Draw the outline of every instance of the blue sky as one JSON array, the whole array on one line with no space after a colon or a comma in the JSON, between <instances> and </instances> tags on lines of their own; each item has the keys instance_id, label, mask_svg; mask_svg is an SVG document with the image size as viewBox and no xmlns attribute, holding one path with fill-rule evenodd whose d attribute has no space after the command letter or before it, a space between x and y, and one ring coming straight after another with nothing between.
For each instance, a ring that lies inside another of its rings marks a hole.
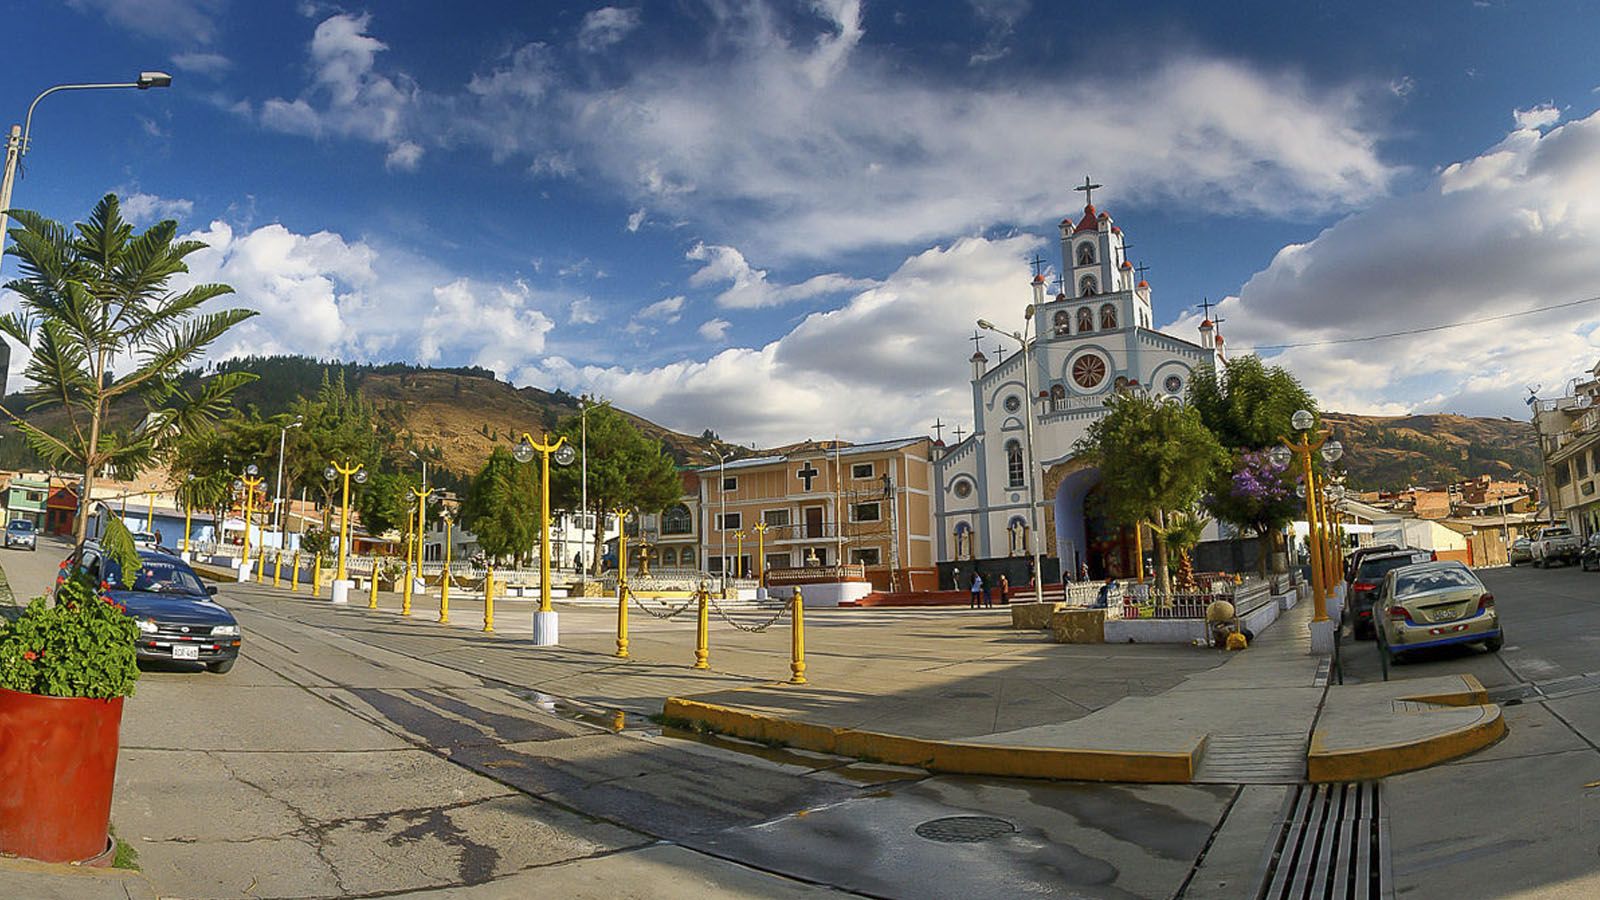
<instances>
[{"instance_id":1,"label":"blue sky","mask_svg":"<svg viewBox=\"0 0 1600 900\"><path fill-rule=\"evenodd\" d=\"M173 72L172 89L58 94L41 102L13 204L70 220L115 189L142 222L173 215L212 247L194 258L195 278L228 280L261 316L217 347L217 355L266 352L488 366L518 384L593 391L676 429L766 444L834 433L859 439L922 431L936 416L970 425L965 381L973 318L1019 322L1034 253L1052 257L1054 223L1083 205L1071 187L1090 174L1152 281L1158 323L1189 337L1201 297L1220 298L1233 351L1466 320L1600 294L1600 72L1592 64L1600 17L1581 2L1045 4L1027 0L601 3L246 3L235 0L2 0L14 40L0 110L18 122L35 93L57 82L125 80L144 68ZM1265 351L1298 373L1329 407L1351 411L1519 414L1525 383L1556 386L1599 356L1596 304L1403 340Z\"/></svg>"}]
</instances>

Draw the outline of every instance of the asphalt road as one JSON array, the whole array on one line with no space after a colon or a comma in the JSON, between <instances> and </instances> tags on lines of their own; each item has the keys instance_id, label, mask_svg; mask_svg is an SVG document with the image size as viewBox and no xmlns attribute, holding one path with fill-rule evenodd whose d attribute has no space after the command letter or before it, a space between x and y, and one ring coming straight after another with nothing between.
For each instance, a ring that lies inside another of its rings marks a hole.
<instances>
[{"instance_id":1,"label":"asphalt road","mask_svg":"<svg viewBox=\"0 0 1600 900\"><path fill-rule=\"evenodd\" d=\"M1465 672L1476 676L1503 706L1510 732L1500 743L1449 765L1386 780L1384 797L1394 842L1392 863L1397 897L1600 897L1600 574L1571 568L1544 570L1520 567L1479 572L1495 599L1508 640L1500 653L1492 655L1473 645L1418 652L1410 662L1390 669L1392 680ZM1377 679L1382 676L1374 642L1344 643L1347 681Z\"/></svg>"}]
</instances>

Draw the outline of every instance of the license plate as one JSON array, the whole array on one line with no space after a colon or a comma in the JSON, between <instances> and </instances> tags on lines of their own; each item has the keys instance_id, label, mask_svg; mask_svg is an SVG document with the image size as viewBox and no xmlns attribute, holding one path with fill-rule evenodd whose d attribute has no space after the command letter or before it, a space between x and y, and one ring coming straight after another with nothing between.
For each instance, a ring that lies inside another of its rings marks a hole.
<instances>
[{"instance_id":1,"label":"license plate","mask_svg":"<svg viewBox=\"0 0 1600 900\"><path fill-rule=\"evenodd\" d=\"M198 660L199 652L199 647L195 645L174 644L172 648L172 657L176 660Z\"/></svg>"}]
</instances>

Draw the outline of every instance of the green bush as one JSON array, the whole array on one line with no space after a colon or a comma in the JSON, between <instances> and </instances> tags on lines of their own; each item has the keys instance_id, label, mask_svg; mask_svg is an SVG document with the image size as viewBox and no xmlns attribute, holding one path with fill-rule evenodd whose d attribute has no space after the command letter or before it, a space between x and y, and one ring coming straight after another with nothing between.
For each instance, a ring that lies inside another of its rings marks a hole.
<instances>
[{"instance_id":1,"label":"green bush","mask_svg":"<svg viewBox=\"0 0 1600 900\"><path fill-rule=\"evenodd\" d=\"M103 699L132 696L138 675L135 646L139 634L137 625L104 591L106 584L96 585L80 571L69 574L56 586L56 606L46 607L43 597L33 600L14 623L0 623L0 688L47 696Z\"/></svg>"}]
</instances>

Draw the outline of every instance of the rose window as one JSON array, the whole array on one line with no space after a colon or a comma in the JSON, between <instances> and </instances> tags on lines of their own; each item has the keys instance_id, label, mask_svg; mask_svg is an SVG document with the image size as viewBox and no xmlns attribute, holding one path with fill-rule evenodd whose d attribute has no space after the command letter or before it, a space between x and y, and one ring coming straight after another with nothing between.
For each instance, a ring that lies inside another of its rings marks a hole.
<instances>
[{"instance_id":1,"label":"rose window","mask_svg":"<svg viewBox=\"0 0 1600 900\"><path fill-rule=\"evenodd\" d=\"M1077 359L1072 366L1072 376L1075 383L1080 387L1086 389L1092 389L1097 387L1104 381L1107 372L1104 360L1097 355L1089 354Z\"/></svg>"}]
</instances>

